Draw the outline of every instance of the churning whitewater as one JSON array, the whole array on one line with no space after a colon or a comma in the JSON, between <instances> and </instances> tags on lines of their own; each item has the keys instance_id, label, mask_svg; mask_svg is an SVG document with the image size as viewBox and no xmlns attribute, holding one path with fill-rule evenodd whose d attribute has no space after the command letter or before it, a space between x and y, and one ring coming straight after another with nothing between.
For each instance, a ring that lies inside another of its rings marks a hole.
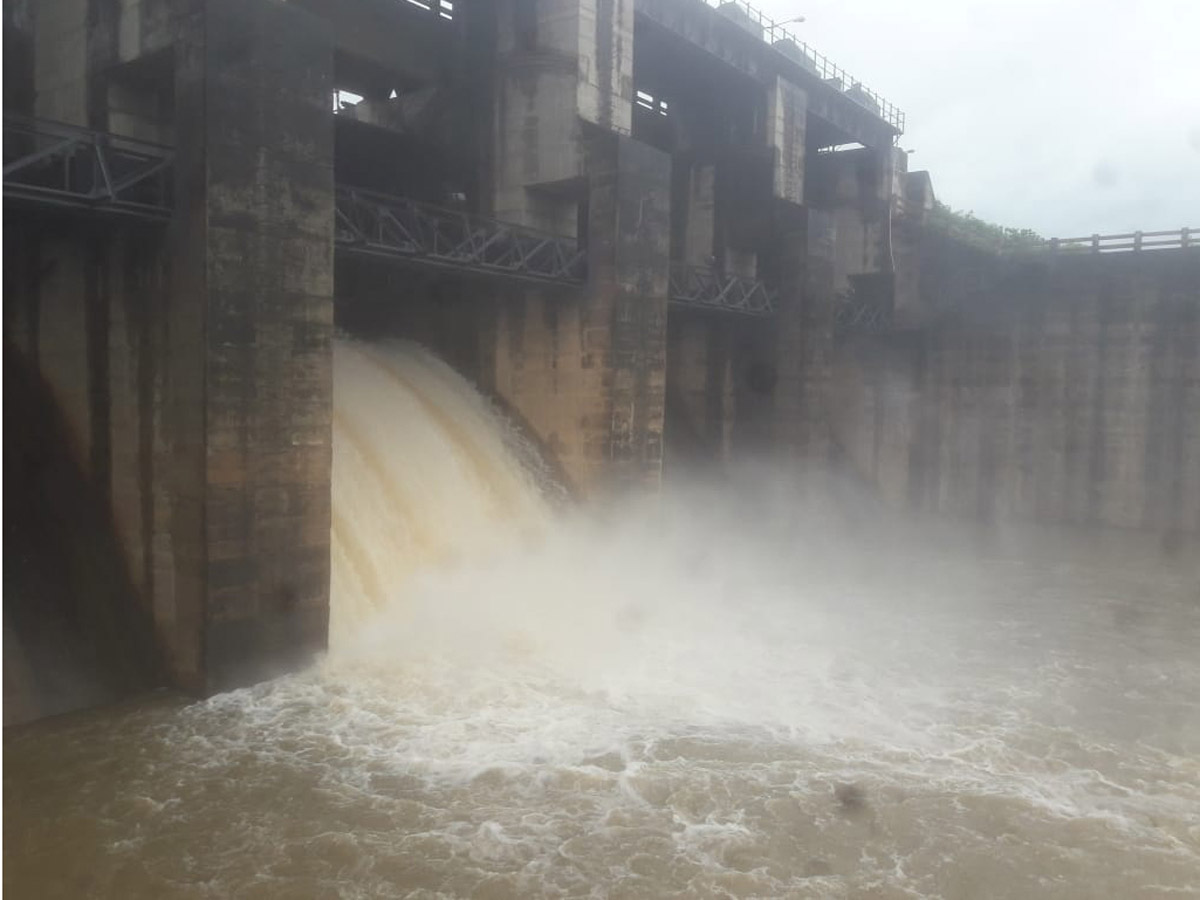
<instances>
[{"instance_id":1,"label":"churning whitewater","mask_svg":"<svg viewBox=\"0 0 1200 900\"><path fill-rule=\"evenodd\" d=\"M157 898L592 897L1017 898L1200 897L1200 610L1195 569L1039 540L1039 553L976 546L888 521L869 503L837 485L790 484L771 472L730 476L719 486L596 511L560 509L534 452L466 381L418 347L340 342L336 349L331 651L316 669L192 705L166 699L34 725L6 741L4 886L16 896Z\"/></svg>"}]
</instances>

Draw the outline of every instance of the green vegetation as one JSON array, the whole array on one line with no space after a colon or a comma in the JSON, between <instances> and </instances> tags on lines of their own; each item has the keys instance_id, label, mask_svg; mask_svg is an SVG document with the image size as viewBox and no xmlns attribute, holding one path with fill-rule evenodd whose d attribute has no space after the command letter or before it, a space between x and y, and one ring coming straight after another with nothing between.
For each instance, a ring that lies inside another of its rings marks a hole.
<instances>
[{"instance_id":1,"label":"green vegetation","mask_svg":"<svg viewBox=\"0 0 1200 900\"><path fill-rule=\"evenodd\" d=\"M998 252L1010 252L1036 248L1045 244L1045 239L1032 230L1005 227L977 218L972 211L958 211L936 200L929 222L930 226L964 242L986 250Z\"/></svg>"}]
</instances>

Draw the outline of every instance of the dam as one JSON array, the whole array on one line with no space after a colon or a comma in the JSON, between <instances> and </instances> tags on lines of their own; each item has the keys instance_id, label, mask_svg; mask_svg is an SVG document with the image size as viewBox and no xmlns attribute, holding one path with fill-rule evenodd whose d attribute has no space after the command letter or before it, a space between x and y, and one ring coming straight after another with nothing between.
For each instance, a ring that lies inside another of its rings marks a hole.
<instances>
[{"instance_id":1,"label":"dam","mask_svg":"<svg viewBox=\"0 0 1200 900\"><path fill-rule=\"evenodd\" d=\"M4 6L5 682L5 887L17 896L504 897L1166 897L1200 891L1200 246L1191 228L988 246L945 226L929 172L909 170L903 111L750 5L715 0L14 0Z\"/></svg>"}]
</instances>

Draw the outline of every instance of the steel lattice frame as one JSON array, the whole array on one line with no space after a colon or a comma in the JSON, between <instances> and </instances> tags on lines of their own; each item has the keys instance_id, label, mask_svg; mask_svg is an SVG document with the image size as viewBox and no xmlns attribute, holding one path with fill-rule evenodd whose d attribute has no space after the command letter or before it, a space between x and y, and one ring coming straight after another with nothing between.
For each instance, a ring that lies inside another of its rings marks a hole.
<instances>
[{"instance_id":1,"label":"steel lattice frame","mask_svg":"<svg viewBox=\"0 0 1200 900\"><path fill-rule=\"evenodd\" d=\"M549 282L580 284L586 276L586 253L573 241L484 217L349 187L338 187L336 194L336 244L343 250L388 258L403 262Z\"/></svg>"},{"instance_id":2,"label":"steel lattice frame","mask_svg":"<svg viewBox=\"0 0 1200 900\"><path fill-rule=\"evenodd\" d=\"M733 275L725 275L714 269L673 262L670 273L670 302L677 305L750 315L767 316L775 313L775 295L762 282Z\"/></svg>"},{"instance_id":3,"label":"steel lattice frame","mask_svg":"<svg viewBox=\"0 0 1200 900\"><path fill-rule=\"evenodd\" d=\"M855 302L843 300L836 305L834 313L834 322L835 330L841 333L877 333L885 331L891 327L891 310L887 307L874 303Z\"/></svg>"},{"instance_id":4,"label":"steel lattice frame","mask_svg":"<svg viewBox=\"0 0 1200 900\"><path fill-rule=\"evenodd\" d=\"M70 208L137 216L152 219L167 219L171 215L169 171L174 158L172 148L52 121L5 116L3 187L5 199Z\"/></svg>"}]
</instances>

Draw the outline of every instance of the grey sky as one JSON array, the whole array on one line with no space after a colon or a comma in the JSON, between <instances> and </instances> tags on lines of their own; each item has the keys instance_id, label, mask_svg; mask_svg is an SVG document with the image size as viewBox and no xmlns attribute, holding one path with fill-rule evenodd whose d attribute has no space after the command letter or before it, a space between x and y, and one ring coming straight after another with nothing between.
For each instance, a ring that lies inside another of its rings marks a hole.
<instances>
[{"instance_id":1,"label":"grey sky","mask_svg":"<svg viewBox=\"0 0 1200 900\"><path fill-rule=\"evenodd\" d=\"M797 0L758 0L754 4L777 20L803 14L808 21L791 27L814 47L906 112L908 125L900 146L914 151L909 169L929 169L939 200L1000 224L1032 228L1049 237L1200 226L1200 3L1188 0Z\"/></svg>"}]
</instances>

